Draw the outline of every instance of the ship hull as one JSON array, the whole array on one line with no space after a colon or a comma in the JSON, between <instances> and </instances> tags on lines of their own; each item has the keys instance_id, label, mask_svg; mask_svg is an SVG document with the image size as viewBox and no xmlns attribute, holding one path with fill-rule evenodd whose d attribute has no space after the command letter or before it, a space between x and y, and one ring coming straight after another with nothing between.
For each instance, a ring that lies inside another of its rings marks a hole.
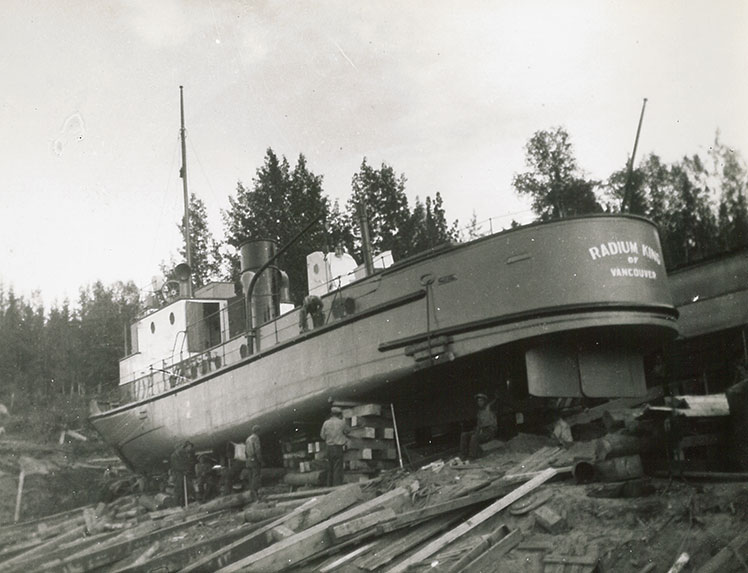
<instances>
[{"instance_id":1,"label":"ship hull","mask_svg":"<svg viewBox=\"0 0 748 573\"><path fill-rule=\"evenodd\" d=\"M253 424L260 424L265 431L290 429L294 420L319 418L331 398L352 400L379 396L384 402L406 388L416 392L435 392L458 401L469 386L413 383L451 362L469 369L471 358L518 342L541 349L555 341L599 336L611 341L610 333L627 332L626 337L612 337L613 342L641 355L644 347L676 335L675 315L653 225L635 217L590 217L522 228L425 255L343 288L336 296L353 300L356 310L313 330L284 338L281 333L298 319L293 316L273 326L264 325L251 341L256 353L187 383L90 417L92 424L130 466L139 471L156 471L176 445L187 438L200 450L221 448L230 441L242 441ZM642 392L643 379L636 385L612 385L615 396Z\"/></svg>"}]
</instances>

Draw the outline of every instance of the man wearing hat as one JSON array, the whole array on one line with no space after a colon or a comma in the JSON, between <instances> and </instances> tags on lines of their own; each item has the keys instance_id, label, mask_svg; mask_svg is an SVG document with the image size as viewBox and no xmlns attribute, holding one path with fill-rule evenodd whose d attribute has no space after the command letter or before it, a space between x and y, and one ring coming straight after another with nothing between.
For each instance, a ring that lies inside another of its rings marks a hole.
<instances>
[{"instance_id":1,"label":"man wearing hat","mask_svg":"<svg viewBox=\"0 0 748 573\"><path fill-rule=\"evenodd\" d=\"M326 444L326 453L328 462L327 485L332 486L341 485L343 482L343 457L344 447L347 442L347 436L349 429L343 419L342 410L334 405L331 409L331 415L323 424L320 435Z\"/></svg>"},{"instance_id":2,"label":"man wearing hat","mask_svg":"<svg viewBox=\"0 0 748 573\"><path fill-rule=\"evenodd\" d=\"M475 395L476 402L478 407L476 429L472 431L462 432L460 440L460 457L464 460L480 457L480 443L484 443L495 438L498 429L498 425L496 416L489 406L487 395L480 393Z\"/></svg>"},{"instance_id":3,"label":"man wearing hat","mask_svg":"<svg viewBox=\"0 0 748 573\"><path fill-rule=\"evenodd\" d=\"M259 491L261 480L262 457L261 450L261 444L259 436L260 426L254 425L252 428L252 432L245 442L246 450L246 466L248 474L247 478L248 482L248 488L252 494L253 501L259 501Z\"/></svg>"}]
</instances>

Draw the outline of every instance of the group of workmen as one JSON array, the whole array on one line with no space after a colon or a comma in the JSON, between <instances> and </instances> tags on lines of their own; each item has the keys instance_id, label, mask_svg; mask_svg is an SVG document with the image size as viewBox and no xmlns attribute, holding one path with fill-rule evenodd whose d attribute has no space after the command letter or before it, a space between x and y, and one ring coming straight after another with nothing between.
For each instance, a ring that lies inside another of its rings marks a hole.
<instances>
[{"instance_id":1,"label":"group of workmen","mask_svg":"<svg viewBox=\"0 0 748 573\"><path fill-rule=\"evenodd\" d=\"M170 458L170 463L174 484L175 501L182 506L189 500L191 491L195 492L198 501L204 501L215 493L215 486L212 473L213 461L209 455L196 456L194 445L188 440L175 449ZM327 486L334 486L343 484L344 468L344 455L350 429L343 418L341 407L332 406L329 417L321 427L320 436L326 445L327 473ZM475 429L460 433L460 458L466 460L478 458L481 452L480 444L490 441L496 437L498 428L497 416L493 411L486 395L481 392L475 396L477 408ZM259 434L261 427L255 424L245 442L245 467L242 475L253 501L259 500L259 491L261 483L261 470L263 466L262 448Z\"/></svg>"}]
</instances>

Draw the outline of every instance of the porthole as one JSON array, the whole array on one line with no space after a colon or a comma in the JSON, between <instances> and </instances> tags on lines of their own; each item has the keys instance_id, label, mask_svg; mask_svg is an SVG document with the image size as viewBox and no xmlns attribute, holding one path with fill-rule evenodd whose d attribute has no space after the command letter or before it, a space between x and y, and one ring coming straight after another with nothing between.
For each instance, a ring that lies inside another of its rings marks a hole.
<instances>
[{"instance_id":1,"label":"porthole","mask_svg":"<svg viewBox=\"0 0 748 573\"><path fill-rule=\"evenodd\" d=\"M169 321L172 326L175 322L175 317L173 312L171 312L169 316Z\"/></svg>"},{"instance_id":2,"label":"porthole","mask_svg":"<svg viewBox=\"0 0 748 573\"><path fill-rule=\"evenodd\" d=\"M156 330L155 323L153 322L151 322L150 327L151 332L154 333L155 333L155 328Z\"/></svg>"}]
</instances>

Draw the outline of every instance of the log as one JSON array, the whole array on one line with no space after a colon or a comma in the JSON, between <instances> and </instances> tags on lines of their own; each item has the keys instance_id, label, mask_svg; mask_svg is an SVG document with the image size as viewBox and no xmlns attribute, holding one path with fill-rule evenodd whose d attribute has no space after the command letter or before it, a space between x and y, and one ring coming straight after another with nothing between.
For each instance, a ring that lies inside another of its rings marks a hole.
<instances>
[{"instance_id":1,"label":"log","mask_svg":"<svg viewBox=\"0 0 748 573\"><path fill-rule=\"evenodd\" d=\"M313 486L320 485L325 474L325 470L317 470L315 471L299 473L295 472L287 472L283 479L283 482L289 485L296 486L304 486L311 485Z\"/></svg>"},{"instance_id":2,"label":"log","mask_svg":"<svg viewBox=\"0 0 748 573\"><path fill-rule=\"evenodd\" d=\"M388 507L399 508L410 499L408 489L397 488L362 504L357 505L350 509L293 536L221 569L221 573L228 573L236 571L253 571L258 572L279 571L293 566L307 557L332 545L327 533L328 527L367 513L377 508Z\"/></svg>"},{"instance_id":3,"label":"log","mask_svg":"<svg viewBox=\"0 0 748 573\"><path fill-rule=\"evenodd\" d=\"M459 526L443 535L392 569L389 573L400 573L404 571L412 564L420 563L447 545L482 523L556 475L558 471L554 468L549 468L541 473L531 480L495 502Z\"/></svg>"}]
</instances>

